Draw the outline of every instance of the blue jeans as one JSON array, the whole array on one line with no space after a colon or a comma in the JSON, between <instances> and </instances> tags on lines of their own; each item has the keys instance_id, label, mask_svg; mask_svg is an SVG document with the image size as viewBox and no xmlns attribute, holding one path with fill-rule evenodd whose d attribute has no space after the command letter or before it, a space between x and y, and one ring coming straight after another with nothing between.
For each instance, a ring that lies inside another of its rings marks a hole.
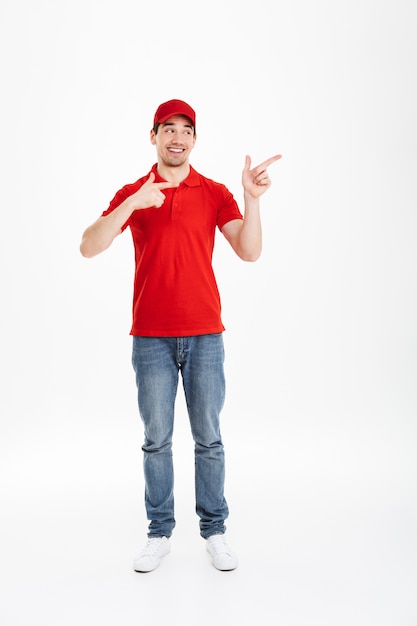
<instances>
[{"instance_id":1,"label":"blue jeans","mask_svg":"<svg viewBox=\"0 0 417 626\"><path fill-rule=\"evenodd\" d=\"M172 441L174 425L174 407L180 372L182 379L186 402L194 444L196 512L200 519L200 535L205 538L213 534L226 532L224 522L228 515L228 507L224 495L225 466L223 445L220 432L219 417L225 399L224 356L223 335L218 334L184 337L133 337L132 363L136 374L139 412L144 425L144 444L142 448L144 454L145 502L147 516L150 521L148 536L171 536L175 525L174 510L174 483L172 449Z\"/></svg>"}]
</instances>

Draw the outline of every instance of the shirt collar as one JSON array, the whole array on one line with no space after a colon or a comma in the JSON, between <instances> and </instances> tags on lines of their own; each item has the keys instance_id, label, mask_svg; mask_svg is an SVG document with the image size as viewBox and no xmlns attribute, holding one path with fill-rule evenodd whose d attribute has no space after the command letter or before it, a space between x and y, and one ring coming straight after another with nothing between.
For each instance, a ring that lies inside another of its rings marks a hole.
<instances>
[{"instance_id":1,"label":"shirt collar","mask_svg":"<svg viewBox=\"0 0 417 626\"><path fill-rule=\"evenodd\" d=\"M190 187L195 187L200 186L200 176L190 164L190 170L189 174L186 179L182 182L186 185ZM157 162L152 167L152 171L155 175L155 180L158 182L166 182L159 174L157 170Z\"/></svg>"}]
</instances>

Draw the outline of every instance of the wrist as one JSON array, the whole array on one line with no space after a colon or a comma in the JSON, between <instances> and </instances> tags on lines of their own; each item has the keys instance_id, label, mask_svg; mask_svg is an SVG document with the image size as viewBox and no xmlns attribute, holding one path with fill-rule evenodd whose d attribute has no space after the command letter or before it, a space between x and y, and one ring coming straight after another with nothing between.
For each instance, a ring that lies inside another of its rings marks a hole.
<instances>
[{"instance_id":1,"label":"wrist","mask_svg":"<svg viewBox=\"0 0 417 626\"><path fill-rule=\"evenodd\" d=\"M244 198L245 204L248 204L255 207L259 206L259 196L253 196L249 191L245 190L244 191Z\"/></svg>"}]
</instances>

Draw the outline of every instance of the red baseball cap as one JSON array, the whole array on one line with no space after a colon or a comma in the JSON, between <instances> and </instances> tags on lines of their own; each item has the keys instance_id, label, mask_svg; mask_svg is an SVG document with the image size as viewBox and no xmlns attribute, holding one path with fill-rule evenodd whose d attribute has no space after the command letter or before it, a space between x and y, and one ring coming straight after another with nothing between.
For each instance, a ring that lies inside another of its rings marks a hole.
<instances>
[{"instance_id":1,"label":"red baseball cap","mask_svg":"<svg viewBox=\"0 0 417 626\"><path fill-rule=\"evenodd\" d=\"M190 105L183 101L177 99L173 99L161 104L156 111L154 118L154 127L159 123L164 123L168 119L173 116L178 115L183 115L190 119L195 130L196 123L195 122L196 116L195 112Z\"/></svg>"}]
</instances>

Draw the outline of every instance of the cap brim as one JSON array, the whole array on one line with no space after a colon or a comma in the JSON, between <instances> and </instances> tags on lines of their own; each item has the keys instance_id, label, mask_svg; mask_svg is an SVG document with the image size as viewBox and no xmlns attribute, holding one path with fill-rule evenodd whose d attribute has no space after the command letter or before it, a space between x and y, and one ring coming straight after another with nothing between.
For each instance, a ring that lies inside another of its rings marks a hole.
<instances>
[{"instance_id":1,"label":"cap brim","mask_svg":"<svg viewBox=\"0 0 417 626\"><path fill-rule=\"evenodd\" d=\"M194 124L193 120L188 114L183 111L173 111L175 112L170 112L170 113L159 120L158 119L158 123L164 123L169 119L174 116L179 115L187 118L192 124L194 127Z\"/></svg>"}]
</instances>

